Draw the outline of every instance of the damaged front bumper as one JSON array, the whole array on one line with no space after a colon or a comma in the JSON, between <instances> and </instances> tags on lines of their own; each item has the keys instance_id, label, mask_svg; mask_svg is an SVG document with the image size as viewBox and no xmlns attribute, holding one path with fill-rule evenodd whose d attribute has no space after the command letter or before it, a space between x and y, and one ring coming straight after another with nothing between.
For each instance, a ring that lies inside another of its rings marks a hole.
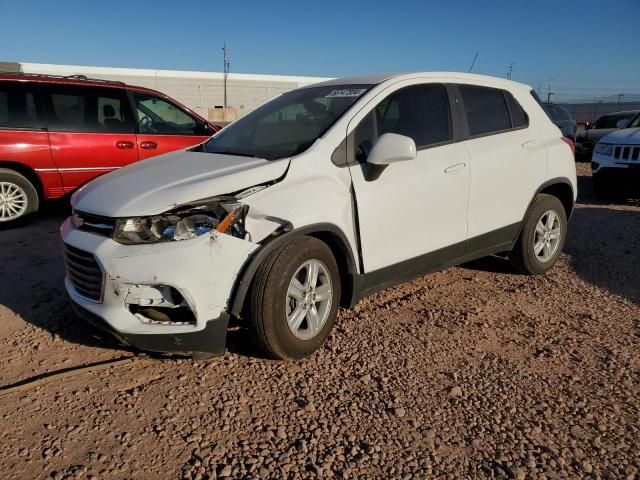
<instances>
[{"instance_id":1,"label":"damaged front bumper","mask_svg":"<svg viewBox=\"0 0 640 480\"><path fill-rule=\"evenodd\" d=\"M238 275L249 257L259 245L215 231L190 240L143 245L124 245L106 237L75 229L70 218L61 227L67 271L65 285L76 309L88 321L116 336L120 341L144 350L192 355L224 353L228 320L228 304Z\"/></svg>"}]
</instances>

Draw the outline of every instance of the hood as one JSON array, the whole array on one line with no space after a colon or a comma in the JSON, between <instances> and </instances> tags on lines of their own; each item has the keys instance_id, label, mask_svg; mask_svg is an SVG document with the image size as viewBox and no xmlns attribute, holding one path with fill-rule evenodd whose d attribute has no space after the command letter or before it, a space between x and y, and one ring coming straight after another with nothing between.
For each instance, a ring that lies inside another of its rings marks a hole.
<instances>
[{"instance_id":1,"label":"hood","mask_svg":"<svg viewBox=\"0 0 640 480\"><path fill-rule=\"evenodd\" d=\"M213 196L227 194L262 183L275 180L284 175L289 164L289 159L270 161L263 159L188 151L182 150L141 161L103 176L89 183L76 192L72 198L72 204L75 209L85 212L110 217L146 216L163 213L180 205Z\"/></svg>"},{"instance_id":2,"label":"hood","mask_svg":"<svg viewBox=\"0 0 640 480\"><path fill-rule=\"evenodd\" d=\"M606 143L616 144L623 145L636 145L640 144L640 128L629 128L617 130L607 135L600 140L601 142Z\"/></svg>"}]
</instances>

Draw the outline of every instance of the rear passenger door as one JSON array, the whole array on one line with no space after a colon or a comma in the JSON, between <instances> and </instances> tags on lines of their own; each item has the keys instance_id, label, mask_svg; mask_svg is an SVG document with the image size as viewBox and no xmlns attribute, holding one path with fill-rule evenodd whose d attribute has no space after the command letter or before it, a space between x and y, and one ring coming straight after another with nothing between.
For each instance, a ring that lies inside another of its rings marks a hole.
<instances>
[{"instance_id":1,"label":"rear passenger door","mask_svg":"<svg viewBox=\"0 0 640 480\"><path fill-rule=\"evenodd\" d=\"M133 91L132 93L138 124L137 142L140 160L146 158L195 145L204 141L212 134L202 120L193 116L167 100L151 94Z\"/></svg>"},{"instance_id":2,"label":"rear passenger door","mask_svg":"<svg viewBox=\"0 0 640 480\"><path fill-rule=\"evenodd\" d=\"M52 157L60 172L65 191L71 191L92 179L138 160L133 119L125 89L63 84L49 84L45 91L45 103L48 119Z\"/></svg>"},{"instance_id":3,"label":"rear passenger door","mask_svg":"<svg viewBox=\"0 0 640 480\"><path fill-rule=\"evenodd\" d=\"M470 85L458 85L459 101L463 108L463 117L466 117L467 139L464 143L469 155L471 180L469 198L469 247L471 251L488 246L487 238L493 246L513 240L517 234L520 222L536 190L545 180L547 156L546 147L529 124L527 115L511 93L501 89Z\"/></svg>"},{"instance_id":4,"label":"rear passenger door","mask_svg":"<svg viewBox=\"0 0 640 480\"><path fill-rule=\"evenodd\" d=\"M379 271L382 280L387 273L382 269L396 265L400 270L391 275L405 278L409 273L437 267L449 260L462 256L467 232L467 209L469 181L467 152L461 142L455 142L454 131L449 99L445 86L437 83L416 84L411 80L395 86L395 91L381 94L370 111L362 118L360 112L352 121L356 126L346 138L347 159L351 173L356 201L362 253L365 272ZM365 161L377 139L385 133L395 133L413 138L417 148L417 159L387 165L381 172L371 168ZM423 255L442 250L427 257Z\"/></svg>"}]
</instances>

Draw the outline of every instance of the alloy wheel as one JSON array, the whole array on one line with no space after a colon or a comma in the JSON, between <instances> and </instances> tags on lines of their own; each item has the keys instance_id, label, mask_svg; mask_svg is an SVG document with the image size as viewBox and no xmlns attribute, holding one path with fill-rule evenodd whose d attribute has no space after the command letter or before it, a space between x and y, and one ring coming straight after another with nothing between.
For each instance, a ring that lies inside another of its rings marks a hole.
<instances>
[{"instance_id":1,"label":"alloy wheel","mask_svg":"<svg viewBox=\"0 0 640 480\"><path fill-rule=\"evenodd\" d=\"M331 277L326 266L318 260L313 259L305 262L297 269L289 283L286 300L286 315L289 328L292 334L300 340L309 340L315 337L323 328L330 314L333 294Z\"/></svg>"},{"instance_id":2,"label":"alloy wheel","mask_svg":"<svg viewBox=\"0 0 640 480\"><path fill-rule=\"evenodd\" d=\"M555 210L547 210L540 218L536 225L534 236L534 253L536 257L540 262L545 263L552 259L556 253L559 247L562 233L561 226L561 221L559 216Z\"/></svg>"},{"instance_id":3,"label":"alloy wheel","mask_svg":"<svg viewBox=\"0 0 640 480\"><path fill-rule=\"evenodd\" d=\"M19 186L10 182L0 182L0 222L13 220L24 214L27 208L28 201L26 192Z\"/></svg>"}]
</instances>

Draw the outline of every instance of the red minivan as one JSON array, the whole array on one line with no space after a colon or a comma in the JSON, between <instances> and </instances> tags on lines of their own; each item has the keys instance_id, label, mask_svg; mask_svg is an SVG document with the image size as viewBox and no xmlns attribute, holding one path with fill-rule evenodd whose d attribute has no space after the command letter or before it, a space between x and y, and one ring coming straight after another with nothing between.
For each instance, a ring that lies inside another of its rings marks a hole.
<instances>
[{"instance_id":1,"label":"red minivan","mask_svg":"<svg viewBox=\"0 0 640 480\"><path fill-rule=\"evenodd\" d=\"M164 94L146 88L130 86L120 82L89 79L83 76L61 77L45 75L0 73L0 223L13 221L37 210L42 200L59 198L98 176L142 159L200 143L220 129Z\"/></svg>"}]
</instances>

